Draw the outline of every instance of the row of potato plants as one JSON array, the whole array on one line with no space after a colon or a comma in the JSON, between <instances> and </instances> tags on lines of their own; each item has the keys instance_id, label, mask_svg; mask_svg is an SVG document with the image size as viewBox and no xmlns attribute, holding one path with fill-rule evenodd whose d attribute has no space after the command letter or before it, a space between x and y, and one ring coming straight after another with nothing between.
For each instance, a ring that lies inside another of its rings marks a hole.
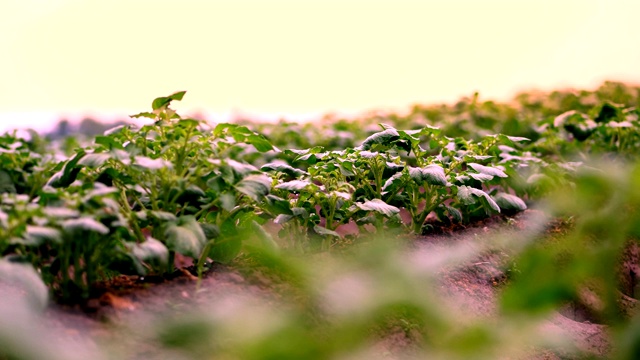
<instances>
[{"instance_id":1,"label":"row of potato plants","mask_svg":"<svg viewBox=\"0 0 640 360\"><path fill-rule=\"evenodd\" d=\"M31 263L57 295L66 300L87 298L95 282L113 273L136 274L167 274L173 272L176 253L192 258L201 273L208 261L229 262L240 252L249 232L271 247L327 248L341 236L338 230L341 225L355 224L360 232L405 231L421 234L428 228L426 221L430 215L440 222L466 222L503 211L519 211L526 208L525 201L541 196L557 185L570 181L577 164L548 162L526 150L528 138L489 134L476 140L447 136L438 128L429 125L413 130L400 130L386 124L362 141L359 146L333 150L318 146L301 149L278 149L265 136L238 124L220 124L210 128L204 121L180 117L170 106L171 102L182 100L184 91L152 101L152 112L139 113L133 117L149 119L150 124L140 127L120 126L94 138L91 143L77 148L67 157L45 149L36 141L27 141L10 134L1 138L0 205L0 252L6 261ZM280 227L279 236L265 230L267 221Z\"/></svg>"},{"instance_id":2,"label":"row of potato plants","mask_svg":"<svg viewBox=\"0 0 640 360\"><path fill-rule=\"evenodd\" d=\"M402 114L374 112L349 120L330 115L326 116L321 123L294 123L283 120L274 124L252 123L255 128L270 139L275 146L282 148L308 148L321 145L328 150L339 150L349 147L355 147L368 136L378 131L378 123L385 123L399 129L419 129L426 124L438 126L444 136L478 141L484 136L498 133L518 137L525 137L531 140L524 148L545 157L553 155L557 159L572 160L579 156L583 161L589 153L600 154L614 152L633 156L633 149L638 145L638 109L640 105L640 87L616 82L606 82L594 90L560 90L547 93L541 92L530 92L518 94L511 102L501 103L489 100L482 101L479 94L463 98L454 104L416 105ZM574 116L557 118L563 114Z\"/></svg>"},{"instance_id":3,"label":"row of potato plants","mask_svg":"<svg viewBox=\"0 0 640 360\"><path fill-rule=\"evenodd\" d=\"M634 272L620 273L620 260L626 257L630 242L640 238L640 163L628 163L624 167L610 161L606 164L590 163L576 171L573 185L556 189L549 197L548 213L574 224L565 231L547 231L534 225L535 219L521 217L508 224L509 231L480 234L475 249L508 258L505 271L509 278L496 293L497 302L490 321L474 312L478 308L462 309L449 292L435 291L442 288L442 269L471 269L481 282L498 280L494 272L477 274L476 252L468 253L469 245L452 246L450 252L437 252L438 261L425 261L425 253L407 250L387 237L374 237L366 245L353 248L347 256L322 256L320 261L256 247L248 249L247 256L253 256L244 266L259 266L261 278L268 277L286 296L262 298L254 291L248 294L234 292L200 293L210 300L205 306L170 306L168 311L116 322L106 338L95 341L79 342L77 337L59 336L58 326L45 328L34 310L46 306L46 289L35 273L17 264L0 261L0 283L12 276L22 293L3 292L0 302L0 337L4 346L0 348L0 357L27 359L57 358L64 359L136 358L142 355L149 359L184 358L300 359L353 358L417 358L476 359L517 358L553 354L569 358L637 359L639 335ZM556 319L568 304L578 304L589 311L589 329L605 329L609 345L585 348L569 333L548 330L550 317ZM385 347L387 339L403 339L401 347ZM631 279L621 288L620 276Z\"/></svg>"},{"instance_id":4,"label":"row of potato plants","mask_svg":"<svg viewBox=\"0 0 640 360\"><path fill-rule=\"evenodd\" d=\"M164 274L174 270L174 258L177 253L195 259L201 271L207 259L229 261L240 252L245 232L258 231L267 243L274 240L259 226L269 219L278 224L296 224L304 236L337 237L336 227L353 219L360 225L371 223L378 227L399 227L399 207L406 207L411 213L413 231L420 232L427 214L436 209L461 221L473 211L499 212L496 201L472 180L483 182L506 176L501 170L473 162L464 174L456 168L471 160L483 161L489 158L451 147L441 149L438 164L426 154L427 150L436 153L438 144L421 151L419 135L437 134L435 129L425 127L424 134L414 134L389 128L370 137L359 148L323 153L319 147L301 151L285 150L286 155L293 154L306 165L304 170L277 163L263 164L262 170L251 164L266 158L255 154L270 152L275 156L278 152L265 137L239 125L221 124L209 130L202 121L180 118L169 106L172 101L182 99L182 92L153 100L152 112L135 115L152 119L152 124L136 129L124 125L96 137L91 145L77 149L71 157L61 161L55 156L33 151L28 143L10 135L3 138L2 205L0 212L0 251L11 260L31 263L60 296L67 299L88 297L92 284L112 272L145 274L149 271ZM396 154L400 150L415 153L416 167L410 166ZM522 207L525 203L505 193L495 199ZM456 202L444 204L449 197Z\"/></svg>"}]
</instances>

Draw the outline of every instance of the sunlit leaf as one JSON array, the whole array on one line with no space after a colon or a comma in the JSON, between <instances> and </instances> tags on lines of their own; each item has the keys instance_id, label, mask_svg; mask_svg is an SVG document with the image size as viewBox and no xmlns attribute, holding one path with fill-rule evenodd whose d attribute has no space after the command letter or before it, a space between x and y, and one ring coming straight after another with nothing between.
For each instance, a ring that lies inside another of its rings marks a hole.
<instances>
[{"instance_id":1,"label":"sunlit leaf","mask_svg":"<svg viewBox=\"0 0 640 360\"><path fill-rule=\"evenodd\" d=\"M140 118L142 117L151 119L155 119L157 115L151 112L141 112L141 113L130 115L130 117L135 118Z\"/></svg>"},{"instance_id":2,"label":"sunlit leaf","mask_svg":"<svg viewBox=\"0 0 640 360\"><path fill-rule=\"evenodd\" d=\"M313 229L317 234L325 236L334 236L340 238L341 236L336 232L332 230L330 230L324 227L318 226L320 225L315 225Z\"/></svg>"},{"instance_id":3,"label":"sunlit leaf","mask_svg":"<svg viewBox=\"0 0 640 360\"><path fill-rule=\"evenodd\" d=\"M253 173L259 172L259 170L254 166L250 164L243 163L232 159L225 159L224 161L217 159L210 159L209 162L216 165L221 166L227 166L231 168L237 175L244 176Z\"/></svg>"},{"instance_id":4,"label":"sunlit leaf","mask_svg":"<svg viewBox=\"0 0 640 360\"><path fill-rule=\"evenodd\" d=\"M487 175L500 177L505 178L509 176L502 170L494 167L490 167L475 163L470 163L467 165L479 173Z\"/></svg>"},{"instance_id":5,"label":"sunlit leaf","mask_svg":"<svg viewBox=\"0 0 640 360\"><path fill-rule=\"evenodd\" d=\"M397 130L393 128L389 128L385 130L374 134L370 136L364 140L360 147L363 150L367 150L371 149L374 145L378 144L390 146L392 145L394 141L399 139L399 134Z\"/></svg>"},{"instance_id":6,"label":"sunlit leaf","mask_svg":"<svg viewBox=\"0 0 640 360\"><path fill-rule=\"evenodd\" d=\"M262 135L256 134L252 134L248 136L247 137L245 141L250 144L254 146L259 152L265 152L269 151L274 150L274 148L272 144Z\"/></svg>"},{"instance_id":7,"label":"sunlit leaf","mask_svg":"<svg viewBox=\"0 0 640 360\"><path fill-rule=\"evenodd\" d=\"M48 206L43 208L43 213L50 217L63 219L68 218L73 218L78 217L80 213L77 210L64 207L56 207Z\"/></svg>"},{"instance_id":8,"label":"sunlit leaf","mask_svg":"<svg viewBox=\"0 0 640 360\"><path fill-rule=\"evenodd\" d=\"M483 182L492 180L494 177L494 176L482 173L476 173L468 172L467 175L475 180Z\"/></svg>"},{"instance_id":9,"label":"sunlit leaf","mask_svg":"<svg viewBox=\"0 0 640 360\"><path fill-rule=\"evenodd\" d=\"M286 182L282 183L275 186L276 189L280 189L290 191L294 191L298 192L305 189L308 186L312 184L310 181L304 180L293 180Z\"/></svg>"},{"instance_id":10,"label":"sunlit leaf","mask_svg":"<svg viewBox=\"0 0 640 360\"><path fill-rule=\"evenodd\" d=\"M435 164L431 164L423 168L410 167L408 168L410 177L418 183L426 182L432 185L447 185L446 176L444 170L441 166Z\"/></svg>"},{"instance_id":11,"label":"sunlit leaf","mask_svg":"<svg viewBox=\"0 0 640 360\"><path fill-rule=\"evenodd\" d=\"M400 211L397 207L386 204L385 202L379 199L374 199L372 200L368 200L363 203L357 202L355 205L362 210L369 211L374 211L379 213L387 217L389 217L400 212Z\"/></svg>"},{"instance_id":12,"label":"sunlit leaf","mask_svg":"<svg viewBox=\"0 0 640 360\"><path fill-rule=\"evenodd\" d=\"M463 204L468 205L474 204L476 201L475 197L480 197L484 199L489 207L495 211L500 213L500 208L492 198L487 193L482 190L467 186L458 186L458 191L457 196Z\"/></svg>"},{"instance_id":13,"label":"sunlit leaf","mask_svg":"<svg viewBox=\"0 0 640 360\"><path fill-rule=\"evenodd\" d=\"M307 174L307 172L293 167L285 163L269 163L262 166L261 169L263 171L271 171L280 172L285 174L291 177L296 178L301 176Z\"/></svg>"},{"instance_id":14,"label":"sunlit leaf","mask_svg":"<svg viewBox=\"0 0 640 360\"><path fill-rule=\"evenodd\" d=\"M81 165L93 168L96 168L101 166L107 161L111 158L111 155L107 153L91 153L87 154L78 161L78 165Z\"/></svg>"},{"instance_id":15,"label":"sunlit leaf","mask_svg":"<svg viewBox=\"0 0 640 360\"><path fill-rule=\"evenodd\" d=\"M163 243L158 240L149 237L142 243L133 245L131 250L134 256L140 260L146 262L153 261L157 262L161 264L166 264L168 260L169 254L167 247Z\"/></svg>"},{"instance_id":16,"label":"sunlit leaf","mask_svg":"<svg viewBox=\"0 0 640 360\"><path fill-rule=\"evenodd\" d=\"M41 226L27 225L25 233L28 245L39 245L48 242L59 243L62 241L62 237L61 233L58 229L50 227L45 226Z\"/></svg>"},{"instance_id":17,"label":"sunlit leaf","mask_svg":"<svg viewBox=\"0 0 640 360\"><path fill-rule=\"evenodd\" d=\"M134 156L134 164L148 170L158 170L164 168L171 168L173 164L161 158L153 159L143 156Z\"/></svg>"},{"instance_id":18,"label":"sunlit leaf","mask_svg":"<svg viewBox=\"0 0 640 360\"><path fill-rule=\"evenodd\" d=\"M123 131L124 129L129 127L131 125L119 125L117 126L116 126L106 130L103 134L105 137L109 137L110 135L114 135L119 133Z\"/></svg>"},{"instance_id":19,"label":"sunlit leaf","mask_svg":"<svg viewBox=\"0 0 640 360\"><path fill-rule=\"evenodd\" d=\"M90 217L85 216L75 219L69 219L62 222L62 226L65 231L86 231L98 233L104 235L109 234L109 228L104 225L96 220Z\"/></svg>"},{"instance_id":20,"label":"sunlit leaf","mask_svg":"<svg viewBox=\"0 0 640 360\"><path fill-rule=\"evenodd\" d=\"M154 218L163 221L177 221L177 216L176 218L175 214L163 211L152 211L154 210L148 212Z\"/></svg>"},{"instance_id":21,"label":"sunlit leaf","mask_svg":"<svg viewBox=\"0 0 640 360\"><path fill-rule=\"evenodd\" d=\"M253 199L255 201L260 201L260 199L269 193L271 188L271 179L265 175L259 174L252 174L242 179L239 183L235 185L236 190L237 190Z\"/></svg>"},{"instance_id":22,"label":"sunlit leaf","mask_svg":"<svg viewBox=\"0 0 640 360\"><path fill-rule=\"evenodd\" d=\"M273 222L276 224L283 224L289 221L294 218L294 216L289 214L280 214L274 218Z\"/></svg>"},{"instance_id":23,"label":"sunlit leaf","mask_svg":"<svg viewBox=\"0 0 640 360\"><path fill-rule=\"evenodd\" d=\"M163 107L168 105L174 100L181 101L184 95L185 95L186 91L181 91L172 94L166 97L159 97L153 100L152 104L152 108L153 110L157 110Z\"/></svg>"},{"instance_id":24,"label":"sunlit leaf","mask_svg":"<svg viewBox=\"0 0 640 360\"><path fill-rule=\"evenodd\" d=\"M8 226L8 216L5 212L0 209L0 226L1 226L6 229Z\"/></svg>"},{"instance_id":25,"label":"sunlit leaf","mask_svg":"<svg viewBox=\"0 0 640 360\"><path fill-rule=\"evenodd\" d=\"M382 189L384 192L393 191L397 190L398 187L403 184L404 180L403 179L404 174L400 172L391 176L384 184Z\"/></svg>"},{"instance_id":26,"label":"sunlit leaf","mask_svg":"<svg viewBox=\"0 0 640 360\"><path fill-rule=\"evenodd\" d=\"M64 166L62 170L59 171L52 176L46 184L50 186L56 188L67 187L73 183L76 180L81 168L77 166L81 158L85 156L86 153L85 150L79 150L74 157L67 161Z\"/></svg>"},{"instance_id":27,"label":"sunlit leaf","mask_svg":"<svg viewBox=\"0 0 640 360\"><path fill-rule=\"evenodd\" d=\"M506 210L523 211L527 209L527 206L524 201L517 196L501 192L493 196L493 197L500 208Z\"/></svg>"}]
</instances>

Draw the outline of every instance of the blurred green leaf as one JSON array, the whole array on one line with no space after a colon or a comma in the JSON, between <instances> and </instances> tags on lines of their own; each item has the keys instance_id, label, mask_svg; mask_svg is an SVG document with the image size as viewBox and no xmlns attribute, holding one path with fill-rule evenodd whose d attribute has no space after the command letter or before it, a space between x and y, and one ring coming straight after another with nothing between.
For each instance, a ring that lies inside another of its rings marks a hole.
<instances>
[{"instance_id":1,"label":"blurred green leaf","mask_svg":"<svg viewBox=\"0 0 640 360\"><path fill-rule=\"evenodd\" d=\"M397 207L386 204L385 202L379 199L374 199L372 200L368 200L362 203L356 202L356 206L362 210L367 211L373 211L381 214L387 217L389 217L400 212L400 211Z\"/></svg>"},{"instance_id":2,"label":"blurred green leaf","mask_svg":"<svg viewBox=\"0 0 640 360\"><path fill-rule=\"evenodd\" d=\"M198 258L206 243L207 239L201 227L193 217L189 216L185 216L178 218L177 222L166 224L164 231L165 243L169 249L178 253L194 258Z\"/></svg>"},{"instance_id":3,"label":"blurred green leaf","mask_svg":"<svg viewBox=\"0 0 640 360\"><path fill-rule=\"evenodd\" d=\"M174 100L178 101L182 100L183 96L185 95L186 91L180 91L166 97L159 97L153 100L152 104L152 108L153 110L157 110L163 107L168 105Z\"/></svg>"}]
</instances>

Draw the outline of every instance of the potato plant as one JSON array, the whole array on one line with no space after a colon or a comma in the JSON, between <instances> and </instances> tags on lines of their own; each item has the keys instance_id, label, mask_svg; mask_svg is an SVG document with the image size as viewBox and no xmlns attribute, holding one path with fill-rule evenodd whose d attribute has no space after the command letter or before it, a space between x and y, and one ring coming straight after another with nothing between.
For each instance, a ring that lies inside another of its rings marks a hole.
<instances>
[{"instance_id":1,"label":"potato plant","mask_svg":"<svg viewBox=\"0 0 640 360\"><path fill-rule=\"evenodd\" d=\"M181 117L171 107L172 102L182 100L184 91L153 99L151 111L133 115L148 122L143 126L121 125L89 140L58 142L56 148L32 132L28 140L13 133L0 137L0 254L10 260L31 263L60 298L88 298L94 283L117 273L168 275L174 271L176 254L192 259L201 273L209 261L230 262L242 251L246 234L252 233L269 246L326 250L344 236L344 228L357 228L356 234L394 232L422 234L429 230L431 218L444 224L465 223L502 212L516 212L559 187L572 185L588 153L633 159L638 142L638 111L629 90L612 87L595 92L603 101L593 106L577 96L572 113L561 101L552 108L536 106L531 98L520 98L520 108L478 100L478 95L450 107L416 108L407 117L391 114L349 122L333 119L322 125L283 123L259 126L264 135L243 124L218 124L210 127L205 121ZM514 116L523 120L519 130L509 124ZM430 124L435 118L441 122L438 127Z\"/></svg>"}]
</instances>

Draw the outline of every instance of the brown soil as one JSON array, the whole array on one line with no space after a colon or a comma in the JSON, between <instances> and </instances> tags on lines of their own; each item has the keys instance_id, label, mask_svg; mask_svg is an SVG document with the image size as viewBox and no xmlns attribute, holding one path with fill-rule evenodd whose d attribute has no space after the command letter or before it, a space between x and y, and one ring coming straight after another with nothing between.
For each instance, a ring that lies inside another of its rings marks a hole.
<instances>
[{"instance_id":1,"label":"brown soil","mask_svg":"<svg viewBox=\"0 0 640 360\"><path fill-rule=\"evenodd\" d=\"M120 276L104 284L101 294L82 307L53 305L45 312L45 326L64 340L80 343L89 348L95 346L96 342L111 339L113 326L120 324L142 314L160 313L168 309L178 312L215 297L232 294L255 296L263 301L277 301L286 290L280 291L271 279L255 271L249 274L233 266L215 265L204 277L198 289L193 274L185 270L177 273L173 279L128 277ZM500 250L499 246L485 246L486 239L505 238L519 239L539 225L534 218L539 214L535 211L529 210L510 218L498 217L480 222L466 228L455 229L440 227L438 233L419 237L410 251L410 257L419 259L423 262L439 261L438 254L459 250L466 254L452 265L445 262L439 268L440 280L439 291L462 317L493 321L500 316L497 301L500 290L508 280L504 270L510 254ZM564 335L582 353L605 357L611 348L606 326L594 323L580 309L569 306L562 311L555 313L541 325L540 333ZM400 329L392 330L379 344L380 351L390 354L404 354L412 347L410 336ZM572 358L572 353L542 348L531 348L517 357L529 359L561 359ZM630 281L625 293L637 291L635 283ZM635 261L632 248L629 255L629 265ZM624 270L629 274L635 273L636 268Z\"/></svg>"},{"instance_id":2,"label":"brown soil","mask_svg":"<svg viewBox=\"0 0 640 360\"><path fill-rule=\"evenodd\" d=\"M417 246L419 252L426 254L438 253L440 249L449 249L453 246L459 250L468 249L471 255L464 261L449 267L443 267L440 279L440 288L442 295L451 300L453 310L464 318L475 318L491 321L500 316L497 301L500 290L508 281L508 274L504 273L510 258L509 250L501 249L498 241L487 246L479 245L483 241L496 237L526 241L528 234L537 232L544 222L545 232L560 231L555 223L544 220L544 215L534 210L528 210L510 218L495 217L479 222L468 228L438 236L426 236L420 240ZM566 350L556 348L552 350L545 347L533 348L524 352L519 352L517 358L534 359L568 359L585 356L601 357L610 353L611 349L607 326L593 322L588 310L575 304L569 304L564 308L559 310L542 323L538 333L544 336L556 336L564 338Z\"/></svg>"}]
</instances>

